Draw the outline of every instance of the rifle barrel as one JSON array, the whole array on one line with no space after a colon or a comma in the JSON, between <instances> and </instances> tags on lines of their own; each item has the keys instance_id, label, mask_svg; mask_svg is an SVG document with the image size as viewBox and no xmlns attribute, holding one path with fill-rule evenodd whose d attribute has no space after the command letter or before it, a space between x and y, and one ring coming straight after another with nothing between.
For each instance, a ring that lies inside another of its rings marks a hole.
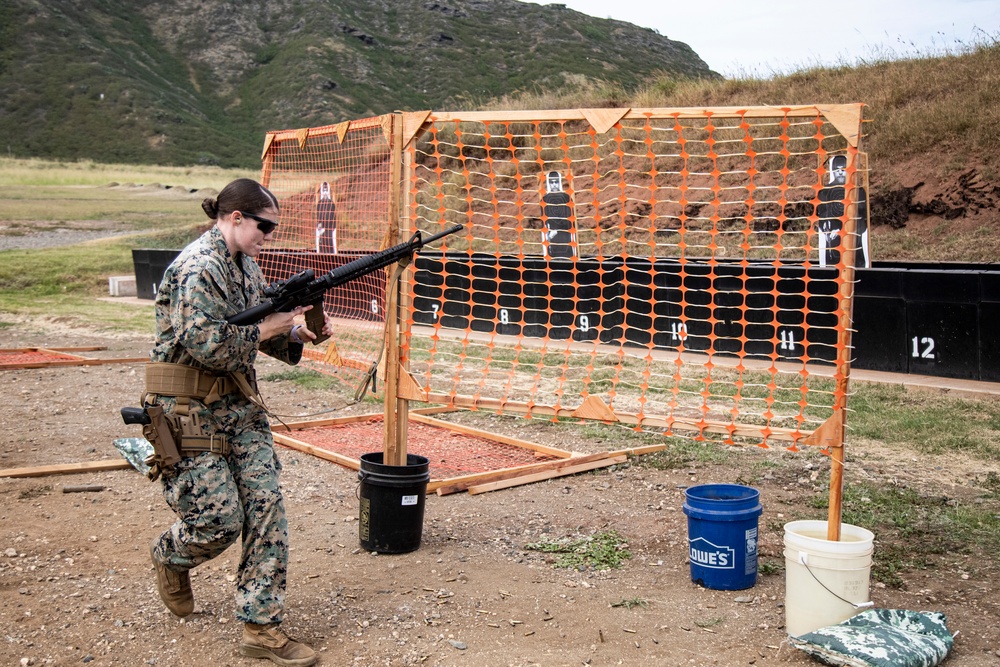
<instances>
[{"instance_id":1,"label":"rifle barrel","mask_svg":"<svg viewBox=\"0 0 1000 667\"><path fill-rule=\"evenodd\" d=\"M464 225L456 225L448 229L432 236L426 239L422 240L422 244L426 245L446 236L464 229Z\"/></svg>"},{"instance_id":2,"label":"rifle barrel","mask_svg":"<svg viewBox=\"0 0 1000 667\"><path fill-rule=\"evenodd\" d=\"M256 306L236 314L228 317L227 321L232 324L239 326L245 326L257 323L275 311L276 305L270 300L266 300Z\"/></svg>"},{"instance_id":3,"label":"rifle barrel","mask_svg":"<svg viewBox=\"0 0 1000 667\"><path fill-rule=\"evenodd\" d=\"M312 280L312 270L305 272L311 280L301 280L291 285L285 283L283 291L289 292L288 298L277 298L263 302L252 308L227 318L228 323L242 326L256 323L272 313L278 311L291 310L294 306L308 303L328 289L339 286L409 257L426 245L432 242L463 229L463 225L457 225L423 240L417 232L411 240L372 254L356 259Z\"/></svg>"}]
</instances>

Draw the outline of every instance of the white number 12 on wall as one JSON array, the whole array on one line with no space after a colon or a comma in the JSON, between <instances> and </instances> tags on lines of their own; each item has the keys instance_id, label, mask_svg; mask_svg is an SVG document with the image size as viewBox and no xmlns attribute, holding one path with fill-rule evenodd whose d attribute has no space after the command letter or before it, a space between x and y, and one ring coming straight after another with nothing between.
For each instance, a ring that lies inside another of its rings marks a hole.
<instances>
[{"instance_id":1,"label":"white number 12 on wall","mask_svg":"<svg viewBox=\"0 0 1000 667\"><path fill-rule=\"evenodd\" d=\"M912 351L911 356L915 358L930 359L937 359L934 352L935 346L935 342L933 338L929 337L918 337L916 336L912 338Z\"/></svg>"}]
</instances>

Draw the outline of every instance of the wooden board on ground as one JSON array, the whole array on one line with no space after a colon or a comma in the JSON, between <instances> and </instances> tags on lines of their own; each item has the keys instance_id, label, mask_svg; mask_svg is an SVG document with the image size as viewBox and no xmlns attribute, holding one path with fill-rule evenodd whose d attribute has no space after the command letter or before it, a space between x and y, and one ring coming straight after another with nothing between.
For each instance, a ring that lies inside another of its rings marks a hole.
<instances>
[{"instance_id":1,"label":"wooden board on ground","mask_svg":"<svg viewBox=\"0 0 1000 667\"><path fill-rule=\"evenodd\" d=\"M115 459L109 460L47 465L6 469L0 470L0 477L10 477L14 478L29 477L37 477L61 474L72 474L112 470L133 469L128 461Z\"/></svg>"},{"instance_id":2,"label":"wooden board on ground","mask_svg":"<svg viewBox=\"0 0 1000 667\"><path fill-rule=\"evenodd\" d=\"M471 451L472 467L464 467L462 461L454 460L466 453L465 443L456 456L454 445L432 456L432 478L427 485L427 492L442 495L478 488L479 493L607 466L626 460L628 451L583 454L567 451L432 418L430 414L453 411L448 408L429 407L410 411L408 420L412 429L419 427L440 431L440 437L434 436L435 441L446 442L456 439L468 439L479 442L484 451ZM275 443L357 470L361 468L358 439L344 439L351 429L370 424L373 434L381 436L384 425L381 413L292 423L273 428ZM489 469L484 461L490 461L495 467ZM419 454L422 448L416 446L412 451ZM338 434L339 427L344 427L344 434ZM663 449L655 445L652 450ZM373 445L372 452L379 448ZM433 473L437 463L437 474Z\"/></svg>"},{"instance_id":3,"label":"wooden board on ground","mask_svg":"<svg viewBox=\"0 0 1000 667\"><path fill-rule=\"evenodd\" d=\"M543 471L535 473L477 485L468 487L468 494L473 495L536 482L610 466L627 461L627 456L623 454L616 456L603 456L594 460L574 465L567 465L557 469Z\"/></svg>"},{"instance_id":4,"label":"wooden board on ground","mask_svg":"<svg viewBox=\"0 0 1000 667\"><path fill-rule=\"evenodd\" d=\"M74 353L80 352L106 350L106 347L55 347L51 348L33 347L25 348L0 348L0 370L34 369L67 366L88 366L118 363L148 363L148 357L113 358L108 359L88 358Z\"/></svg>"},{"instance_id":5,"label":"wooden board on ground","mask_svg":"<svg viewBox=\"0 0 1000 667\"><path fill-rule=\"evenodd\" d=\"M412 428L429 427L441 432L440 441L467 437L488 444L495 443L498 450L522 452L512 458L494 457L493 462L502 462L500 466L489 469L464 468L469 471L457 474L435 474L434 463L441 463L444 459L439 458L431 464L432 479L428 482L427 493L445 495L466 491L480 493L604 467L626 461L628 457L656 452L667 448L664 444L586 454L567 451L433 418L429 415L455 411L447 407L429 407L409 411L409 422ZM326 428L336 433L337 427L356 427L369 421L380 439L384 424L380 412L361 415L291 423L273 427L275 443L339 464L353 470L360 470L361 463L356 452L351 455L349 445L342 446L338 452L329 437L319 433ZM450 459L444 468L450 472L463 469ZM478 455L479 459L490 458L488 453ZM416 447L413 453L419 453L421 447ZM455 455L453 450L444 455Z\"/></svg>"}]
</instances>

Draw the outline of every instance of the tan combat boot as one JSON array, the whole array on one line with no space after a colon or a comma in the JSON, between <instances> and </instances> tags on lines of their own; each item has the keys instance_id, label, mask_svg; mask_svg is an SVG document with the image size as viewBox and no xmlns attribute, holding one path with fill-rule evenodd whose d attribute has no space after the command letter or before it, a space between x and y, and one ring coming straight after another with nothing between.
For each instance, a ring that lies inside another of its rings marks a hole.
<instances>
[{"instance_id":1,"label":"tan combat boot","mask_svg":"<svg viewBox=\"0 0 1000 667\"><path fill-rule=\"evenodd\" d=\"M278 624L262 625L246 623L244 627L241 649L244 656L270 659L273 662L284 667L308 667L316 663L319 656L315 651L306 645L290 639L280 628Z\"/></svg>"},{"instance_id":2,"label":"tan combat boot","mask_svg":"<svg viewBox=\"0 0 1000 667\"><path fill-rule=\"evenodd\" d=\"M176 572L167 568L155 559L154 550L156 539L150 545L150 554L156 573L158 591L162 600L170 611L178 617L185 617L191 614L194 608L194 600L188 571Z\"/></svg>"}]
</instances>

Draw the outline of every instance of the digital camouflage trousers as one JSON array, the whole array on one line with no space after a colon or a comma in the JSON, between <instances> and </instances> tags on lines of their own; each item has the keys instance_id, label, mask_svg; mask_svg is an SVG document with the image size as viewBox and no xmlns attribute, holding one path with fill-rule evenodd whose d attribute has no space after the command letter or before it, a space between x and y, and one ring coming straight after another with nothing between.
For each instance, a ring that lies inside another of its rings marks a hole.
<instances>
[{"instance_id":1,"label":"digital camouflage trousers","mask_svg":"<svg viewBox=\"0 0 1000 667\"><path fill-rule=\"evenodd\" d=\"M274 453L272 439L268 431L247 431L230 438L231 451L226 458L212 453L203 453L184 459L164 473L162 479L164 497L168 505L178 516L178 520L158 538L153 548L153 556L169 568L178 571L188 570L219 555L242 535L242 547L235 592L236 616L242 622L260 624L280 623L283 617L288 561L288 536L286 515L278 478L281 467Z\"/></svg>"}]
</instances>

